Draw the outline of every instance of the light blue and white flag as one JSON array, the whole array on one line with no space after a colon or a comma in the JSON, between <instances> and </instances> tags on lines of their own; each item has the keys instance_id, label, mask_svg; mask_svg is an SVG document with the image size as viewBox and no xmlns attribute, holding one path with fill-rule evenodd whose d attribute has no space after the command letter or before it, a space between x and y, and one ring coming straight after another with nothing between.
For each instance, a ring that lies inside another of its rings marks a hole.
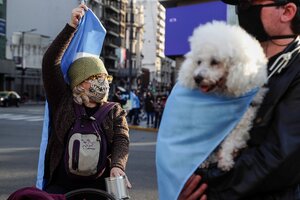
<instances>
[{"instance_id":1,"label":"light blue and white flag","mask_svg":"<svg viewBox=\"0 0 300 200\"><path fill-rule=\"evenodd\" d=\"M106 33L105 29L98 18L92 11L93 10L88 9L85 13L79 24L76 32L63 56L61 63L61 69L66 83L69 83L69 78L67 75L68 70L73 61L81 57L87 57L91 56L95 57L99 57L101 52ZM43 189L45 183L44 176L44 167L45 153L48 141L49 128L49 115L48 104L46 100L45 108L44 121L43 125L42 138L40 146L39 160L38 167L36 187L40 189Z\"/></svg>"},{"instance_id":2,"label":"light blue and white flag","mask_svg":"<svg viewBox=\"0 0 300 200\"><path fill-rule=\"evenodd\" d=\"M176 200L187 180L198 167L231 131L240 120L244 113L245 113L257 91L258 90L254 90L241 97L231 98L205 94L197 90L192 90L176 84L167 100L158 134L156 150L156 162L159 196L159 200Z\"/></svg>"},{"instance_id":3,"label":"light blue and white flag","mask_svg":"<svg viewBox=\"0 0 300 200\"><path fill-rule=\"evenodd\" d=\"M69 79L67 75L68 70L70 65L78 58L91 56L94 57L99 57L100 55L104 40L106 33L105 29L95 14L89 9L87 10L84 16L81 20L76 33L67 49L62 58L61 65L62 71L65 79L67 83L69 83Z\"/></svg>"}]
</instances>

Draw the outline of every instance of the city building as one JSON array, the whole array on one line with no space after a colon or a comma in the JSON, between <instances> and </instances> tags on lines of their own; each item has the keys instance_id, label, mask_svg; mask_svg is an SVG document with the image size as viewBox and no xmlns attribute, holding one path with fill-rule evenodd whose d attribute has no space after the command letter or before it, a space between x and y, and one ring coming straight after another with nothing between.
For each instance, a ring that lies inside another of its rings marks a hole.
<instances>
[{"instance_id":1,"label":"city building","mask_svg":"<svg viewBox=\"0 0 300 200\"><path fill-rule=\"evenodd\" d=\"M158 81L157 92L158 95L169 95L169 92L170 94L172 88L176 82L175 71L175 61L172 59L168 57L165 57L161 59L161 70L157 72Z\"/></svg>"},{"instance_id":2,"label":"city building","mask_svg":"<svg viewBox=\"0 0 300 200\"><path fill-rule=\"evenodd\" d=\"M143 90L142 86L138 81L143 72L142 71L142 62L143 58L142 49L144 44L143 40L144 30L144 9L142 5L137 4L135 0L131 0L128 6L128 10L126 20L127 27L126 32L126 48L128 49L127 62L125 68L121 69L129 72L123 74L128 77L129 89L136 89Z\"/></svg>"},{"instance_id":3,"label":"city building","mask_svg":"<svg viewBox=\"0 0 300 200\"><path fill-rule=\"evenodd\" d=\"M114 76L115 82L115 86L120 86L124 87L129 90L133 88L137 89L137 78L141 72L141 62L142 56L141 51L141 47L143 43L141 39L143 34L143 8L137 4L134 0L127 1L126 0L115 1L118 2L120 7L119 22L120 22L119 29L120 36L117 38L119 47L115 49L116 58L114 63L110 63L114 66L114 70L111 70ZM107 40L107 45L112 47L111 43ZM104 50L111 49L104 47ZM105 60L107 55L104 55Z\"/></svg>"},{"instance_id":4,"label":"city building","mask_svg":"<svg viewBox=\"0 0 300 200\"><path fill-rule=\"evenodd\" d=\"M42 57L50 43L62 29L70 19L72 9L78 5L79 0L68 1L68 3L63 3L59 0L51 0L53 1L41 0L38 1L32 0L21 1L17 0L8 0L6 6L6 14L7 18L6 23L6 42L5 55L6 59L14 61L14 66L12 67L15 71L13 78L9 78L10 82L10 87L18 92L24 99L39 100L44 99L45 94L43 89L41 67Z\"/></svg>"},{"instance_id":5,"label":"city building","mask_svg":"<svg viewBox=\"0 0 300 200\"><path fill-rule=\"evenodd\" d=\"M143 44L142 40L143 30L143 7L136 5L134 0L130 1L126 0L92 0L88 2L88 4L102 22L107 31L107 32L101 56L110 74L113 75L114 79L112 86L112 90L113 92L118 85L127 88L125 89L137 88L137 78L141 71L141 61L142 59L141 48Z\"/></svg>"},{"instance_id":6,"label":"city building","mask_svg":"<svg viewBox=\"0 0 300 200\"><path fill-rule=\"evenodd\" d=\"M15 65L13 61L11 60L6 59L5 55L6 43L6 36L7 22L6 18L7 9L6 11L7 0L0 0L0 91L5 90L15 90L13 83L15 74Z\"/></svg>"},{"instance_id":7,"label":"city building","mask_svg":"<svg viewBox=\"0 0 300 200\"><path fill-rule=\"evenodd\" d=\"M99 18L105 23L103 24L107 31L103 49L102 56L107 67L109 72L116 77L118 69L118 58L117 53L120 49L125 47L125 16L127 5L127 1L111 0L103 0L103 15Z\"/></svg>"},{"instance_id":8,"label":"city building","mask_svg":"<svg viewBox=\"0 0 300 200\"><path fill-rule=\"evenodd\" d=\"M6 5L6 0L0 0L0 47L1 51L0 64L0 89L5 88L14 89L20 93L31 99L35 99L44 95L41 74L41 68L42 56L50 43L70 20L70 14L73 8L77 7L81 0L73 0L66 2L55 0L50 1L44 0L35 1L35 0L20 1L16 0L9 0ZM135 4L129 4L128 0L87 0L86 3L88 7L92 9L106 29L107 32L102 51L100 57L103 59L109 73L114 76L112 92L117 85L122 85L128 89L131 85L137 88L137 77L142 73L141 66L142 55L141 50L143 42L142 38L143 30L143 9ZM133 11L133 21L128 21L131 10ZM132 27L132 39L130 39L130 27ZM6 58L3 61L2 57ZM6 21L5 12L7 17Z\"/></svg>"},{"instance_id":9,"label":"city building","mask_svg":"<svg viewBox=\"0 0 300 200\"><path fill-rule=\"evenodd\" d=\"M138 0L138 3L144 7L144 19L145 23L144 28L144 43L142 53L144 57L142 63L142 67L144 70L149 72L149 83L148 88L156 95L160 94L166 90L165 85L171 85L171 79L167 79L166 77L171 77L170 73L166 76L164 76L172 70L170 69L168 70L162 69L163 63L166 67L165 55L164 50L165 52L165 8L156 0ZM167 80L167 82L162 82Z\"/></svg>"},{"instance_id":10,"label":"city building","mask_svg":"<svg viewBox=\"0 0 300 200\"><path fill-rule=\"evenodd\" d=\"M47 48L50 42L50 37L39 34L33 33L37 29L32 29L27 31L15 32L13 33L12 38L10 45L10 53L7 55L10 55L14 61L16 68L15 78L14 82L15 88L26 100L29 98L37 100L44 100L44 93L42 83L41 66L43 55Z\"/></svg>"}]
</instances>

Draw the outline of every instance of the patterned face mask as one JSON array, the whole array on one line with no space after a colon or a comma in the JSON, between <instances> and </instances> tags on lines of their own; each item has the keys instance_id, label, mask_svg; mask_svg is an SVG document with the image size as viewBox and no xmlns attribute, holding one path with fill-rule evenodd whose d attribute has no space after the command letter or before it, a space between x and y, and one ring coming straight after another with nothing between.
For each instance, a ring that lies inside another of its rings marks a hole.
<instances>
[{"instance_id":1,"label":"patterned face mask","mask_svg":"<svg viewBox=\"0 0 300 200\"><path fill-rule=\"evenodd\" d=\"M109 82L106 77L98 77L94 79L89 79L88 81L91 85L89 89L90 90L86 90L86 95L93 101L97 103L98 103L102 102L104 98L108 95L109 89Z\"/></svg>"}]
</instances>

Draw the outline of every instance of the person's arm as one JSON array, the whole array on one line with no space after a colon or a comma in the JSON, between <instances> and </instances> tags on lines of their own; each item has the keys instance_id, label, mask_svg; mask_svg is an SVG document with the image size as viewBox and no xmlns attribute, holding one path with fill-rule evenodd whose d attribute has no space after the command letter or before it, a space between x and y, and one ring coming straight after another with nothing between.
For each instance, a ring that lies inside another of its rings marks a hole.
<instances>
[{"instance_id":1,"label":"person's arm","mask_svg":"<svg viewBox=\"0 0 300 200\"><path fill-rule=\"evenodd\" d=\"M300 78L290 86L290 88L275 109L273 115L272 123L268 127L268 133L262 144L256 147L250 148L243 151L236 161L234 168L227 173L222 172L216 168L210 169L206 172L201 173L204 179L208 184L209 188L208 198L211 199L210 194L213 196L219 196L215 199L242 199L261 194L283 190L300 182L300 162L298 157L300 154Z\"/></svg>"},{"instance_id":2,"label":"person's arm","mask_svg":"<svg viewBox=\"0 0 300 200\"><path fill-rule=\"evenodd\" d=\"M62 31L61 31L50 45L43 57L42 66L42 71L44 86L46 93L47 98L50 104L56 104L63 95L67 88L68 87L65 83L61 69L61 60L65 51L69 44L76 30L78 22L83 15L84 14L83 10L88 8L84 5L81 5L76 8L72 10L72 14L70 22L66 25Z\"/></svg>"},{"instance_id":3,"label":"person's arm","mask_svg":"<svg viewBox=\"0 0 300 200\"><path fill-rule=\"evenodd\" d=\"M112 111L112 115L111 117L113 121L113 128L112 149L112 158L111 167L118 167L124 171L125 171L125 167L127 162L129 150L129 130L128 125L126 119L126 111L125 111L121 108L120 104L116 104L113 110Z\"/></svg>"},{"instance_id":4,"label":"person's arm","mask_svg":"<svg viewBox=\"0 0 300 200\"><path fill-rule=\"evenodd\" d=\"M112 119L113 129L112 148L111 167L110 176L114 177L115 176L121 176L125 175L126 177L127 187L130 188L132 187L125 173L125 168L127 163L129 150L129 130L126 119L126 111L123 110L119 104L116 104L116 105L112 111L112 115L109 117Z\"/></svg>"}]
</instances>

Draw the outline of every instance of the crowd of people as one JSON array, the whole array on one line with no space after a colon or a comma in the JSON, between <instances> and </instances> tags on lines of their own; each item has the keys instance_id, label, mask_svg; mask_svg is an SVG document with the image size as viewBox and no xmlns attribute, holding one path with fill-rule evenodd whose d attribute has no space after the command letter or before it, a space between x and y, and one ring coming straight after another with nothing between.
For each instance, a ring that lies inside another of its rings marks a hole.
<instances>
[{"instance_id":1,"label":"crowd of people","mask_svg":"<svg viewBox=\"0 0 300 200\"><path fill-rule=\"evenodd\" d=\"M140 125L141 121L146 121L146 126L152 128L159 128L160 123L165 104L167 99L167 95L155 95L149 90L143 93L138 90L133 90L130 92L128 92L117 87L114 94L111 98L111 101L120 103L123 108L127 111L127 120L129 124L136 125Z\"/></svg>"}]
</instances>

